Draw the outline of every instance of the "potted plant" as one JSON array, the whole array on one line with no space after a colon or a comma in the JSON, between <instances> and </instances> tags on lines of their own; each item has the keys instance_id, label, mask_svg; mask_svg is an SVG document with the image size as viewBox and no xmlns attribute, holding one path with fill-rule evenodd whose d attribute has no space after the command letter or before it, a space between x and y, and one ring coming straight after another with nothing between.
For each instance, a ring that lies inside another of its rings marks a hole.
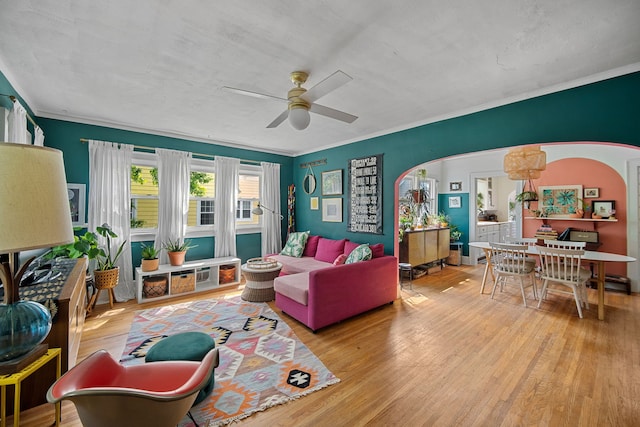
<instances>
[{"instance_id":1,"label":"potted plant","mask_svg":"<svg viewBox=\"0 0 640 427\"><path fill-rule=\"evenodd\" d=\"M96 260L96 266L93 273L95 285L97 290L108 289L112 289L117 286L119 277L119 268L116 263L123 251L126 243L126 239L113 254L111 248L113 238L119 237L106 222L104 225L96 227L96 233L88 232L79 237L78 241L74 243L74 249L86 255L91 260ZM102 247L98 240L98 235L106 239L106 245ZM111 299L114 296L110 294Z\"/></svg>"},{"instance_id":2,"label":"potted plant","mask_svg":"<svg viewBox=\"0 0 640 427\"><path fill-rule=\"evenodd\" d=\"M169 259L171 265L176 266L180 266L184 263L186 252L189 249L195 247L191 245L190 241L188 240L181 241L180 239L170 239L163 243L163 247L167 252Z\"/></svg>"},{"instance_id":3,"label":"potted plant","mask_svg":"<svg viewBox=\"0 0 640 427\"><path fill-rule=\"evenodd\" d=\"M141 267L142 271L153 271L158 269L159 265L159 259L158 257L160 250L153 246L154 245L148 246L143 243L141 245L141 258L142 256Z\"/></svg>"}]
</instances>

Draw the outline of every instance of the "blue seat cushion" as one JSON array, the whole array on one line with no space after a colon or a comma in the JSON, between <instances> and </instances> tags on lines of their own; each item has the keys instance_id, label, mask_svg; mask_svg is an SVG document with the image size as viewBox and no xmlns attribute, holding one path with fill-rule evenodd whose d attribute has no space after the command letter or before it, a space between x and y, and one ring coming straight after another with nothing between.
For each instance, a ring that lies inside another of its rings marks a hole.
<instances>
[{"instance_id":1,"label":"blue seat cushion","mask_svg":"<svg viewBox=\"0 0 640 427\"><path fill-rule=\"evenodd\" d=\"M215 341L210 335L200 332L183 332L167 337L154 345L150 348L145 357L145 362L180 360L201 361L209 351L215 348ZM212 372L209 382L200 391L194 403L196 405L206 398L213 390L215 380Z\"/></svg>"}]
</instances>

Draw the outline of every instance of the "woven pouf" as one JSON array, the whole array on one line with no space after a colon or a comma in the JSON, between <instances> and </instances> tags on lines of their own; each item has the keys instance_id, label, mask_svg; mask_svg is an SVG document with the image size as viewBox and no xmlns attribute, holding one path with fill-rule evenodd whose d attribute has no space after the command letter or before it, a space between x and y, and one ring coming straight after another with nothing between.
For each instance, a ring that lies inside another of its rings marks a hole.
<instances>
[{"instance_id":1,"label":"woven pouf","mask_svg":"<svg viewBox=\"0 0 640 427\"><path fill-rule=\"evenodd\" d=\"M145 357L145 362L166 361L177 360L202 361L206 354L215 347L215 341L210 335L200 332L184 332L165 338L151 347ZM196 405L206 398L213 390L215 380L212 372L209 382L200 391L194 403Z\"/></svg>"},{"instance_id":2,"label":"woven pouf","mask_svg":"<svg viewBox=\"0 0 640 427\"><path fill-rule=\"evenodd\" d=\"M241 268L246 279L246 283L240 298L246 301L257 302L267 302L275 299L275 292L273 286L273 281L280 273L282 266L281 264L277 263L275 267L267 269L253 269L247 266L247 264L243 264Z\"/></svg>"}]
</instances>

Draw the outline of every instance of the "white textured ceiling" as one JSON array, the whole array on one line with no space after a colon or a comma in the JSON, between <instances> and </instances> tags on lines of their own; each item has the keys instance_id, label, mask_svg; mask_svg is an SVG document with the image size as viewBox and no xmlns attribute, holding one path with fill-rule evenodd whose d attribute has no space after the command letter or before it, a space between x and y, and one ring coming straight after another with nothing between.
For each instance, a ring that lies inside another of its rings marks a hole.
<instances>
[{"instance_id":1,"label":"white textured ceiling","mask_svg":"<svg viewBox=\"0 0 640 427\"><path fill-rule=\"evenodd\" d=\"M328 0L322 1L271 0L222 2L218 1L124 0L95 1L83 0L0 0L0 69L29 104L36 115L168 135L292 155L306 153L509 102L634 71L640 70L640 0L463 0L441 1ZM359 116L352 125L312 114L310 126L304 131L295 131L286 122L275 129L265 128L285 107L276 101L241 96L220 89L229 86L285 97L292 85L288 74L296 69L310 72L307 89L339 69L354 79L317 102Z\"/></svg>"}]
</instances>

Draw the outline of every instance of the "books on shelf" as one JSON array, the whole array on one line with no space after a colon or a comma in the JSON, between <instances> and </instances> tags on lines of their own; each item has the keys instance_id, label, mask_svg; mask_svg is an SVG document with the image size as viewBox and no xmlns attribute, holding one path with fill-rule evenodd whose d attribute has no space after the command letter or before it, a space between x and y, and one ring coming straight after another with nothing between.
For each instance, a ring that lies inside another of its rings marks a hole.
<instances>
[{"instance_id":1,"label":"books on shelf","mask_svg":"<svg viewBox=\"0 0 640 427\"><path fill-rule=\"evenodd\" d=\"M537 230L535 236L535 238L540 239L555 240L558 236L558 232L549 225L547 224L542 224Z\"/></svg>"}]
</instances>

